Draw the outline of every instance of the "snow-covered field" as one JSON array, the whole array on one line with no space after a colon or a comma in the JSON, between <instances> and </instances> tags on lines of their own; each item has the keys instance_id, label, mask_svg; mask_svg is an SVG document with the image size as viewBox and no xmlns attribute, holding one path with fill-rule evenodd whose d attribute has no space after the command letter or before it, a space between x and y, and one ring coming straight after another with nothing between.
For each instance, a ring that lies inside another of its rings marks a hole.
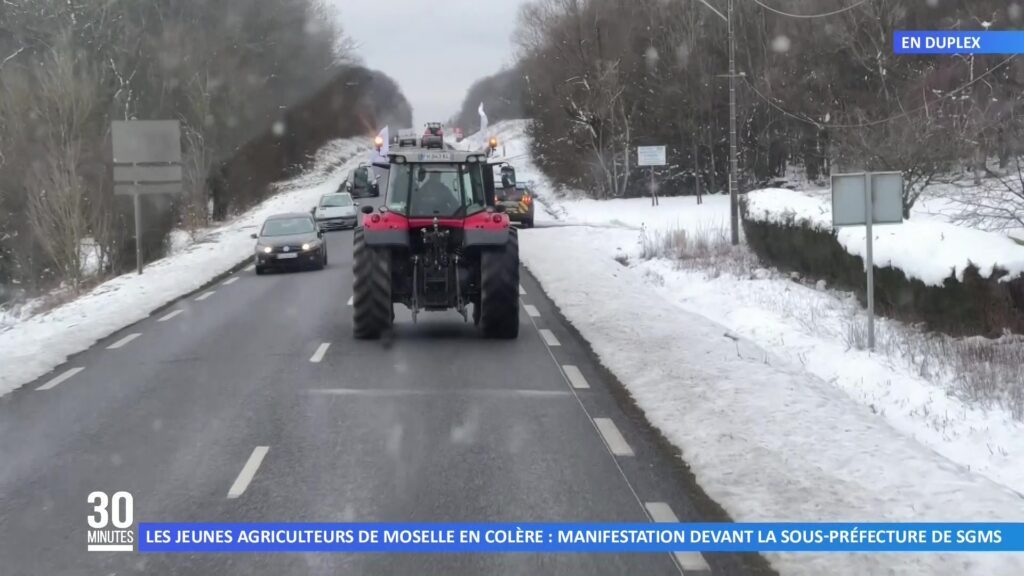
<instances>
[{"instance_id":1,"label":"snow-covered field","mask_svg":"<svg viewBox=\"0 0 1024 576\"><path fill-rule=\"evenodd\" d=\"M1015 521L1024 514L1024 449L1019 441L1024 428L1001 409L980 409L946 394L943 388L887 357L850 348L846 331L864 318L852 295L795 282L770 270L756 269L746 276L679 268L667 259L640 260L641 238L682 228L695 238L728 229L728 199L709 195L700 206L694 198L663 198L657 208L646 199L592 201L560 190L557 195L530 162L524 122L502 122L488 132L500 134L522 180L533 180L545 206L537 215L537 228L520 234L523 260L565 315L592 345L604 364L618 376L647 415L682 452L704 489L737 520L749 521ZM785 574L1017 574L1024 573L1024 558L990 555L835 555L769 555L773 564ZM893 323L881 321L881 335Z\"/></svg>"},{"instance_id":2,"label":"snow-covered field","mask_svg":"<svg viewBox=\"0 0 1024 576\"><path fill-rule=\"evenodd\" d=\"M251 256L254 242L249 236L268 215L279 212L308 211L322 194L335 191L348 170L354 167L370 148L364 139L334 141L321 149L311 170L296 179L278 185L281 192L227 224L199 234L196 242L190 242L185 234L174 234L171 255L147 265L142 275L130 273L109 280L79 298L43 313L25 317L8 314L0 331L0 396L45 374L66 360L68 356L86 349L98 340L149 315L152 311L181 296L201 287Z\"/></svg>"}]
</instances>

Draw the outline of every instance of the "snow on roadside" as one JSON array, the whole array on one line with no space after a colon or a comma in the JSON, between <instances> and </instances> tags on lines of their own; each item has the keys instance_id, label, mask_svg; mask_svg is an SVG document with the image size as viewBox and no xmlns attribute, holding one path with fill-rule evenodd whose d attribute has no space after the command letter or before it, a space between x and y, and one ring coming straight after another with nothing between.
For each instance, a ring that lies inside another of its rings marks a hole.
<instances>
[{"instance_id":1,"label":"snow on roadside","mask_svg":"<svg viewBox=\"0 0 1024 576\"><path fill-rule=\"evenodd\" d=\"M267 216L274 213L292 211L307 212L322 194L335 191L349 169L353 168L370 146L364 139L336 140L321 149L311 170L296 179L278 184L278 193L229 223L211 230L186 247L178 246L172 255L147 265L143 275L132 273L122 275L105 282L77 299L41 314L13 320L0 330L0 396L45 374L62 363L71 355L86 349L98 340L149 315L153 311L183 295L196 290L251 256L253 243L250 235Z\"/></svg>"},{"instance_id":2,"label":"snow on roadside","mask_svg":"<svg viewBox=\"0 0 1024 576\"><path fill-rule=\"evenodd\" d=\"M612 257L626 254L635 262L641 228L649 232L683 228L692 234L728 226L728 197L707 196L699 207L693 198L662 198L658 208L645 199L596 201L553 192L530 161L524 121L491 127L519 157L514 162L520 178L542 181L536 190L546 209L537 213L537 228L520 234L522 259L563 313L594 348L603 363L618 376L650 419L682 452L702 487L738 521L1015 521L1024 513L1024 503L1018 494L990 480L1024 487L1024 469L1017 464L1020 426L1001 411L970 410L937 388L876 355L847 350L839 344L843 313L857 313L855 302L842 303L843 293L807 287L767 273L758 279L705 278L699 272L681 271L663 259L623 266ZM785 574L918 574L959 573L1016 574L1024 572L1024 558L992 555L793 555L768 555L773 565ZM833 331L831 338L803 327L801 323ZM807 313L802 319L786 315L795 308Z\"/></svg>"},{"instance_id":3,"label":"snow on roadside","mask_svg":"<svg viewBox=\"0 0 1024 576\"><path fill-rule=\"evenodd\" d=\"M764 349L703 316L682 309L660 295L639 270L622 266L611 258L610 247L636 244L636 231L585 227L554 227L527 231L520 236L523 260L567 318L590 343L604 364L623 382L647 416L681 450L701 486L738 521L1017 521L1024 512L1024 502L1017 494L960 467L891 427L886 421L830 383L786 362L778 363ZM947 573L1024 574L1024 558L1005 555L773 555L768 559L785 574L930 574Z\"/></svg>"}]
</instances>

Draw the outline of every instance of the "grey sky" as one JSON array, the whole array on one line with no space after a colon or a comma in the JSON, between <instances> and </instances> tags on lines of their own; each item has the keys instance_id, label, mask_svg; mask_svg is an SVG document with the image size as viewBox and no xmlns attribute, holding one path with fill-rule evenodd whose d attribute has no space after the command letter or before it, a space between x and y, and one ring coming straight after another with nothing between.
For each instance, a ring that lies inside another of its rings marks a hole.
<instances>
[{"instance_id":1,"label":"grey sky","mask_svg":"<svg viewBox=\"0 0 1024 576\"><path fill-rule=\"evenodd\" d=\"M413 107L415 127L427 121L445 121L458 110L469 86L477 79L494 73L512 62L511 36L522 0L324 0L335 9L346 34L357 42L357 52L368 67L380 70L396 80Z\"/></svg>"}]
</instances>

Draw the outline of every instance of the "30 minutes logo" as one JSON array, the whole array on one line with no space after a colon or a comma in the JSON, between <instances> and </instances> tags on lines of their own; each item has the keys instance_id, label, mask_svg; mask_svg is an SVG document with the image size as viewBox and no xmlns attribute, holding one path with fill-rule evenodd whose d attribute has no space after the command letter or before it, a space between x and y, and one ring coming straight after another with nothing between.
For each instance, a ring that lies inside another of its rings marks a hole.
<instances>
[{"instance_id":1,"label":"30 minutes logo","mask_svg":"<svg viewBox=\"0 0 1024 576\"><path fill-rule=\"evenodd\" d=\"M121 491L116 492L108 497L107 492L95 491L88 495L87 501L92 507L93 512L87 516L87 520L90 528L87 532L87 551L126 551L130 552L134 550L135 534L132 528L133 520L133 497L129 492Z\"/></svg>"}]
</instances>

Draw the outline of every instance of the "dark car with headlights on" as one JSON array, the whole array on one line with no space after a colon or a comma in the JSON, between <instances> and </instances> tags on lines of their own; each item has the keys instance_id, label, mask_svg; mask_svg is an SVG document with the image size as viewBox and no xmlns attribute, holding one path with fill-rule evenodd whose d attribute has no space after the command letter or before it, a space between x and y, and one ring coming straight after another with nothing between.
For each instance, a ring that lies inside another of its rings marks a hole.
<instances>
[{"instance_id":1,"label":"dark car with headlights on","mask_svg":"<svg viewBox=\"0 0 1024 576\"><path fill-rule=\"evenodd\" d=\"M267 218L258 234L251 234L257 241L255 248L255 270L257 274L262 274L271 269L306 267L321 269L327 264L328 260L326 244L323 239L323 235L312 215L307 213L285 213L271 216Z\"/></svg>"}]
</instances>

